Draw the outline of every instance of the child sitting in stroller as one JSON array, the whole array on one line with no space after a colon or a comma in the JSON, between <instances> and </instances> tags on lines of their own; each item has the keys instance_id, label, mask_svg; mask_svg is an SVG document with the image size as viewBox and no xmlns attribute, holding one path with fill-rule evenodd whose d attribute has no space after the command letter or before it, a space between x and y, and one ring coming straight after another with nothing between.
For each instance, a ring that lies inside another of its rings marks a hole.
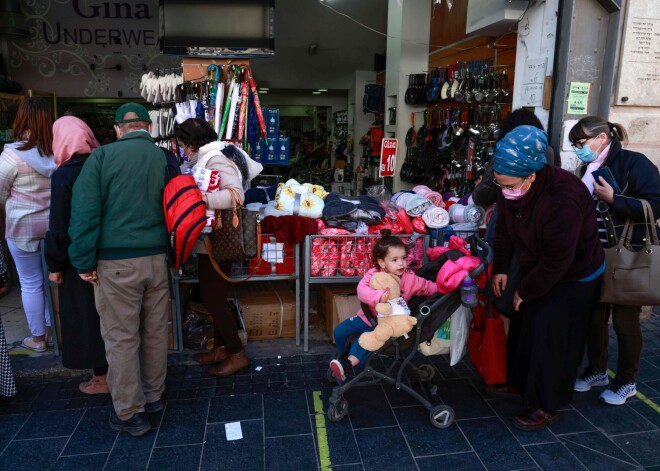
<instances>
[{"instance_id":1,"label":"child sitting in stroller","mask_svg":"<svg viewBox=\"0 0 660 471\"><path fill-rule=\"evenodd\" d=\"M383 230L381 239L374 245L371 256L374 264L378 268L373 268L366 272L357 287L357 295L359 300L367 305L373 310L378 303L386 303L389 299L389 291L372 289L368 284L374 273L381 271L401 277L401 295L407 303L413 296L430 296L438 292L436 283L417 276L411 271L407 270L407 262L408 246L399 238L391 235L390 230ZM339 381L345 381L347 373L366 359L371 353L360 346L358 341L354 341L350 347L347 358L343 355L348 347L347 343L352 338L365 332L373 331L375 327L370 322L361 308L356 315L343 321L334 329L334 337L339 358L331 361L329 366L334 377Z\"/></svg>"}]
</instances>

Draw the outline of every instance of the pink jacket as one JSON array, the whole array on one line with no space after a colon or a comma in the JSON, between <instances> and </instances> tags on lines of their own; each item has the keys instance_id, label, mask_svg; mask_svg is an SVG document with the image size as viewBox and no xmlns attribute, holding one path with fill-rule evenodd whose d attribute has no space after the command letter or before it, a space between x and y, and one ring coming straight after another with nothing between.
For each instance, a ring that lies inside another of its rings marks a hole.
<instances>
[{"instance_id":1,"label":"pink jacket","mask_svg":"<svg viewBox=\"0 0 660 471\"><path fill-rule=\"evenodd\" d=\"M406 302L415 296L430 296L438 292L436 283L417 276L411 271L406 271L401 278L401 286L402 296ZM374 273L381 271L375 267L367 271L359 283L357 289L357 293L358 299L366 304L373 310L380 301L380 299L386 290L376 290L370 287L369 283ZM357 314L367 325L371 324L361 308Z\"/></svg>"}]
</instances>

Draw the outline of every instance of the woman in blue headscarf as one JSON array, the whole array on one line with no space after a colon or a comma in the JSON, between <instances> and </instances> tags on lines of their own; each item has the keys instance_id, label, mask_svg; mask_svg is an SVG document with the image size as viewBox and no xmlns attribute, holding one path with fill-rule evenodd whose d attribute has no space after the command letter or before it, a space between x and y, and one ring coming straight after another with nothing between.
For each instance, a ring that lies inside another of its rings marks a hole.
<instances>
[{"instance_id":1,"label":"woman in blue headscarf","mask_svg":"<svg viewBox=\"0 0 660 471\"><path fill-rule=\"evenodd\" d=\"M514 296L514 309L507 344L507 380L509 388L522 396L526 407L525 412L514 419L514 425L524 430L535 430L555 422L558 418L557 410L571 401L576 372L584 350L592 305L597 301L601 274L604 268L604 254L598 233L593 202L584 185L576 176L558 167L547 165L545 154L547 143L546 133L532 126L521 126L514 129L497 144L494 161L494 181L501 190L497 203L499 214L495 237L492 288L498 298L506 287L510 262L515 253L523 273Z\"/></svg>"}]
</instances>

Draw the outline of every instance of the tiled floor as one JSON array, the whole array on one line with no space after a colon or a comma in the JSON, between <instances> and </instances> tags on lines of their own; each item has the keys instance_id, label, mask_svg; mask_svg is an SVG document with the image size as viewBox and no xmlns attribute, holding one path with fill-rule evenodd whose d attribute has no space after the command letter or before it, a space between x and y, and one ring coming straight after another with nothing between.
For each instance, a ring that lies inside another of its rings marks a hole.
<instances>
[{"instance_id":1,"label":"tiled floor","mask_svg":"<svg viewBox=\"0 0 660 471\"><path fill-rule=\"evenodd\" d=\"M0 403L0 469L113 470L317 470L321 469L350 470L515 470L534 469L567 470L590 469L599 470L660 469L660 355L660 313L658 309L643 323L645 344L638 386L641 395L616 408L598 402L598 390L574 396L573 403L561 412L561 419L548 429L535 432L517 431L510 422L521 406L514 400L484 397L480 380L467 360L451 369L445 356L431 358L437 370L438 400L455 408L457 422L446 430L431 427L428 411L408 396L390 386L375 385L352 389L346 396L349 406L348 416L339 422L329 422L325 415L332 386L325 380L328 353L254 359L251 373L224 379L209 378L201 367L191 364L187 354L171 354L163 412L149 417L155 429L138 439L112 431L107 425L111 404L108 396L85 397L76 389L81 377L20 380L20 396L12 403ZM239 422L243 438L228 441L226 424Z\"/></svg>"}]
</instances>

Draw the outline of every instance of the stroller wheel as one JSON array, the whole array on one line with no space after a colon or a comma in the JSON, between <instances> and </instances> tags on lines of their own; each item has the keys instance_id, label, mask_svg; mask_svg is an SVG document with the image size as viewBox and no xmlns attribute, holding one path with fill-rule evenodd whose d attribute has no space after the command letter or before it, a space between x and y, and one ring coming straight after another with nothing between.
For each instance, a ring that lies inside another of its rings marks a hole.
<instances>
[{"instance_id":1,"label":"stroller wheel","mask_svg":"<svg viewBox=\"0 0 660 471\"><path fill-rule=\"evenodd\" d=\"M348 405L346 400L343 397L335 403L331 403L328 408L327 415L328 419L333 422L338 422L346 416L348 409Z\"/></svg>"},{"instance_id":2,"label":"stroller wheel","mask_svg":"<svg viewBox=\"0 0 660 471\"><path fill-rule=\"evenodd\" d=\"M425 381L431 380L434 377L435 373L435 368L430 364L423 364L418 366L418 373L420 380Z\"/></svg>"},{"instance_id":3,"label":"stroller wheel","mask_svg":"<svg viewBox=\"0 0 660 471\"><path fill-rule=\"evenodd\" d=\"M455 413L453 409L449 406L443 405L437 405L431 409L429 418L433 426L440 428L446 428L452 425L454 421Z\"/></svg>"}]
</instances>

